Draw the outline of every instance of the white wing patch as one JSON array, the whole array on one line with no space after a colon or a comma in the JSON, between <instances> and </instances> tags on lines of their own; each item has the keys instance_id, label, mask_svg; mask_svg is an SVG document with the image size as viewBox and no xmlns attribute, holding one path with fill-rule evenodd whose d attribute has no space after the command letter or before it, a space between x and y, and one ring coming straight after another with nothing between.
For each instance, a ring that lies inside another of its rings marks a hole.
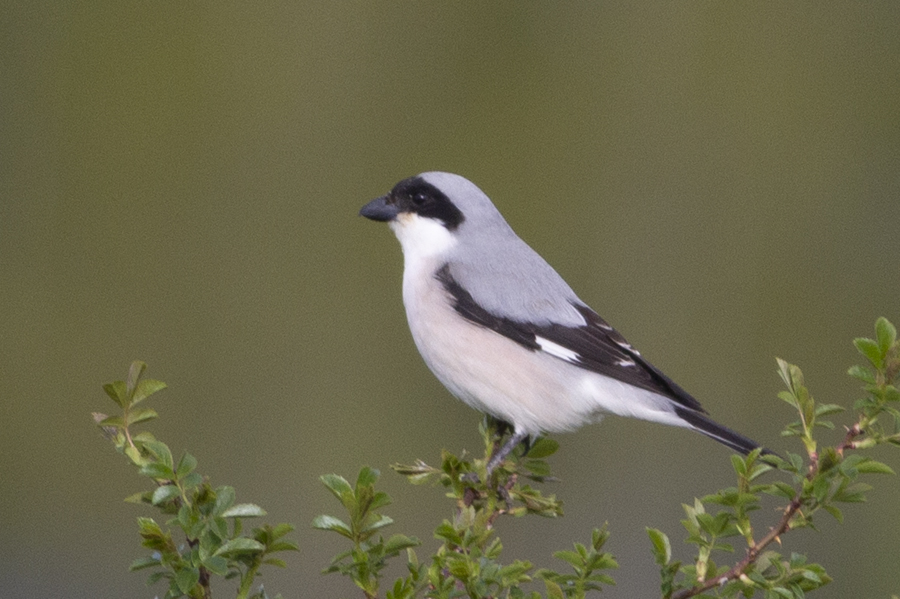
<instances>
[{"instance_id":1,"label":"white wing patch","mask_svg":"<svg viewBox=\"0 0 900 599\"><path fill-rule=\"evenodd\" d=\"M556 343L539 336L535 336L535 341L543 351L563 360L574 363L579 361L579 354Z\"/></svg>"}]
</instances>

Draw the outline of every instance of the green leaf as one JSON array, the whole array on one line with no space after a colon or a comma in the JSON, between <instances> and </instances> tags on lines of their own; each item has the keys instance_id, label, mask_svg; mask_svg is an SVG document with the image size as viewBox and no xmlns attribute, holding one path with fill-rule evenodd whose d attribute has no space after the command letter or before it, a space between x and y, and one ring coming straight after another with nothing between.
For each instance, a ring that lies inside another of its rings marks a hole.
<instances>
[{"instance_id":1,"label":"green leaf","mask_svg":"<svg viewBox=\"0 0 900 599\"><path fill-rule=\"evenodd\" d=\"M104 390L110 398L123 408L128 406L126 385L124 381L114 381L114 382L102 385Z\"/></svg>"},{"instance_id":2,"label":"green leaf","mask_svg":"<svg viewBox=\"0 0 900 599\"><path fill-rule=\"evenodd\" d=\"M159 462L151 462L142 466L140 472L143 475L159 480L174 480L175 476L171 468Z\"/></svg>"},{"instance_id":3,"label":"green leaf","mask_svg":"<svg viewBox=\"0 0 900 599\"><path fill-rule=\"evenodd\" d=\"M228 572L228 560L220 556L213 555L202 561L205 568L207 568L210 572L219 576L225 576Z\"/></svg>"},{"instance_id":4,"label":"green leaf","mask_svg":"<svg viewBox=\"0 0 900 599\"><path fill-rule=\"evenodd\" d=\"M188 490L198 486L203 482L203 478L199 473L193 472L179 480L183 489Z\"/></svg>"},{"instance_id":5,"label":"green leaf","mask_svg":"<svg viewBox=\"0 0 900 599\"><path fill-rule=\"evenodd\" d=\"M293 541L279 541L267 546L267 552L272 553L282 551L298 551L299 547L297 543Z\"/></svg>"},{"instance_id":6,"label":"green leaf","mask_svg":"<svg viewBox=\"0 0 900 599\"><path fill-rule=\"evenodd\" d=\"M170 469L174 469L174 464L171 452L166 444L155 440L153 441L146 441L141 445L153 455L162 463Z\"/></svg>"},{"instance_id":7,"label":"green leaf","mask_svg":"<svg viewBox=\"0 0 900 599\"><path fill-rule=\"evenodd\" d=\"M161 565L160 559L152 556L148 556L135 559L129 567L129 571L134 571L147 568Z\"/></svg>"},{"instance_id":8,"label":"green leaf","mask_svg":"<svg viewBox=\"0 0 900 599\"><path fill-rule=\"evenodd\" d=\"M235 498L236 496L234 488L226 485L218 487L215 491L216 496L215 505L213 510L214 514L220 516L234 504Z\"/></svg>"},{"instance_id":9,"label":"green leaf","mask_svg":"<svg viewBox=\"0 0 900 599\"><path fill-rule=\"evenodd\" d=\"M565 596L560 586L554 582L548 579L544 579L545 586L547 591L547 595L548 599L565 599Z\"/></svg>"},{"instance_id":10,"label":"green leaf","mask_svg":"<svg viewBox=\"0 0 900 599\"><path fill-rule=\"evenodd\" d=\"M296 528L292 524L282 523L275 526L271 529L270 534L272 539L277 539L289 533Z\"/></svg>"},{"instance_id":11,"label":"green leaf","mask_svg":"<svg viewBox=\"0 0 900 599\"><path fill-rule=\"evenodd\" d=\"M846 487L842 486L833 496L834 501L849 503L857 503L866 501L865 493L871 490L872 487L863 483L857 483Z\"/></svg>"},{"instance_id":12,"label":"green leaf","mask_svg":"<svg viewBox=\"0 0 900 599\"><path fill-rule=\"evenodd\" d=\"M264 509L254 504L246 503L234 505L221 513L221 517L227 518L238 517L259 517L267 515Z\"/></svg>"},{"instance_id":13,"label":"green leaf","mask_svg":"<svg viewBox=\"0 0 900 599\"><path fill-rule=\"evenodd\" d=\"M126 426L124 419L120 416L111 416L106 418L105 418L98 422L97 425L103 427L110 426L118 428L125 428Z\"/></svg>"},{"instance_id":14,"label":"green leaf","mask_svg":"<svg viewBox=\"0 0 900 599\"><path fill-rule=\"evenodd\" d=\"M882 355L886 355L891 346L895 343L897 336L896 328L884 317L879 317L876 322L876 336Z\"/></svg>"},{"instance_id":15,"label":"green leaf","mask_svg":"<svg viewBox=\"0 0 900 599\"><path fill-rule=\"evenodd\" d=\"M152 495L152 505L160 505L180 496L180 489L174 485L162 485L155 490Z\"/></svg>"},{"instance_id":16,"label":"green leaf","mask_svg":"<svg viewBox=\"0 0 900 599\"><path fill-rule=\"evenodd\" d=\"M854 345L857 347L858 351L864 355L876 369L880 369L883 364L883 355L878 343L870 339L864 338L858 338L854 340Z\"/></svg>"},{"instance_id":17,"label":"green leaf","mask_svg":"<svg viewBox=\"0 0 900 599\"><path fill-rule=\"evenodd\" d=\"M283 560L276 558L267 558L263 563L271 565L282 568L286 568L287 564Z\"/></svg>"},{"instance_id":18,"label":"green leaf","mask_svg":"<svg viewBox=\"0 0 900 599\"><path fill-rule=\"evenodd\" d=\"M823 510L824 509L836 519L839 523L843 523L843 516L842 511L838 508L830 504L822 505Z\"/></svg>"},{"instance_id":19,"label":"green leaf","mask_svg":"<svg viewBox=\"0 0 900 599\"><path fill-rule=\"evenodd\" d=\"M869 369L856 365L855 365L848 369L848 375L868 384L875 384L876 380L872 373Z\"/></svg>"},{"instance_id":20,"label":"green leaf","mask_svg":"<svg viewBox=\"0 0 900 599\"><path fill-rule=\"evenodd\" d=\"M320 480L332 493L339 500L343 502L346 495L352 495L353 490L347 480L336 474L328 474L320 476Z\"/></svg>"},{"instance_id":21,"label":"green leaf","mask_svg":"<svg viewBox=\"0 0 900 599\"><path fill-rule=\"evenodd\" d=\"M313 521L312 526L317 529L334 531L348 538L353 539L353 534L351 529L349 526L339 519L328 515L319 515Z\"/></svg>"},{"instance_id":22,"label":"green leaf","mask_svg":"<svg viewBox=\"0 0 900 599\"><path fill-rule=\"evenodd\" d=\"M265 546L255 540L244 537L240 537L231 540L222 545L213 555L222 555L236 553L253 553L265 551Z\"/></svg>"},{"instance_id":23,"label":"green leaf","mask_svg":"<svg viewBox=\"0 0 900 599\"><path fill-rule=\"evenodd\" d=\"M363 538L368 538L368 536L376 530L393 524L394 520L385 515L371 514L367 520L371 520L372 521L361 529L360 533L369 533Z\"/></svg>"},{"instance_id":24,"label":"green leaf","mask_svg":"<svg viewBox=\"0 0 900 599\"><path fill-rule=\"evenodd\" d=\"M136 389L133 396L131 405L134 405L145 399L151 395L167 387L166 383L156 380L151 379L141 380Z\"/></svg>"},{"instance_id":25,"label":"green leaf","mask_svg":"<svg viewBox=\"0 0 900 599\"><path fill-rule=\"evenodd\" d=\"M130 399L133 394L140 379L147 367L146 363L136 360L130 366L126 381L127 393Z\"/></svg>"},{"instance_id":26,"label":"green leaf","mask_svg":"<svg viewBox=\"0 0 900 599\"><path fill-rule=\"evenodd\" d=\"M140 451L136 447L130 446L126 446L124 450L125 455L136 465L141 465L145 463L146 459L142 456Z\"/></svg>"},{"instance_id":27,"label":"green leaf","mask_svg":"<svg viewBox=\"0 0 900 599\"><path fill-rule=\"evenodd\" d=\"M410 537L401 534L397 534L390 537L384 546L386 554L392 555L402 550L418 546L420 543L418 539L414 537Z\"/></svg>"},{"instance_id":28,"label":"green leaf","mask_svg":"<svg viewBox=\"0 0 900 599\"><path fill-rule=\"evenodd\" d=\"M375 484L380 475L379 470L364 466L359 472L356 483L356 489L358 490L362 487L367 486L371 486Z\"/></svg>"},{"instance_id":29,"label":"green leaf","mask_svg":"<svg viewBox=\"0 0 900 599\"><path fill-rule=\"evenodd\" d=\"M183 568L176 573L175 578L175 582L179 590L183 593L188 594L199 581L199 568Z\"/></svg>"},{"instance_id":30,"label":"green leaf","mask_svg":"<svg viewBox=\"0 0 900 599\"><path fill-rule=\"evenodd\" d=\"M546 438L539 438L529 450L526 456L530 459L541 459L547 457L556 453L559 448L559 443L552 439Z\"/></svg>"},{"instance_id":31,"label":"green leaf","mask_svg":"<svg viewBox=\"0 0 900 599\"><path fill-rule=\"evenodd\" d=\"M840 405L834 404L820 404L816 406L815 413L816 417L824 416L842 412L846 409Z\"/></svg>"},{"instance_id":32,"label":"green leaf","mask_svg":"<svg viewBox=\"0 0 900 599\"><path fill-rule=\"evenodd\" d=\"M653 545L653 552L657 564L663 566L669 563L671 559L671 547L670 542L666 534L657 529L651 528L645 528Z\"/></svg>"},{"instance_id":33,"label":"green leaf","mask_svg":"<svg viewBox=\"0 0 900 599\"><path fill-rule=\"evenodd\" d=\"M185 453L181 458L175 471L175 474L178 479L182 479L196 468L197 464L196 458L189 453Z\"/></svg>"},{"instance_id":34,"label":"green leaf","mask_svg":"<svg viewBox=\"0 0 900 599\"><path fill-rule=\"evenodd\" d=\"M870 459L862 462L856 465L856 470L861 473L896 474L890 467L883 463Z\"/></svg>"},{"instance_id":35,"label":"green leaf","mask_svg":"<svg viewBox=\"0 0 900 599\"><path fill-rule=\"evenodd\" d=\"M137 410L129 412L126 421L127 425L129 426L154 419L158 417L157 411L148 408L148 409Z\"/></svg>"}]
</instances>

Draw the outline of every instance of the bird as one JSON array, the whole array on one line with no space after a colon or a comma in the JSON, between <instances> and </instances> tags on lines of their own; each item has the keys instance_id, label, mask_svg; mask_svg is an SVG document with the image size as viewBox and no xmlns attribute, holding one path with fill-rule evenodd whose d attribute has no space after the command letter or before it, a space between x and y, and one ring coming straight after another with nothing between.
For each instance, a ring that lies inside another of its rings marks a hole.
<instances>
[{"instance_id":1,"label":"bird","mask_svg":"<svg viewBox=\"0 0 900 599\"><path fill-rule=\"evenodd\" d=\"M534 250L516 234L486 194L470 180L453 173L431 171L401 180L388 193L365 204L358 213L368 219L387 223L400 242L403 256L402 298L413 341L429 369L452 394L470 406L512 426L512 433L506 443L492 454L486 469L489 475L516 446L539 435L570 431L610 414L695 430L744 455L760 447L758 443L712 420L701 403L652 364L619 333L576 295L560 275Z\"/></svg>"}]
</instances>

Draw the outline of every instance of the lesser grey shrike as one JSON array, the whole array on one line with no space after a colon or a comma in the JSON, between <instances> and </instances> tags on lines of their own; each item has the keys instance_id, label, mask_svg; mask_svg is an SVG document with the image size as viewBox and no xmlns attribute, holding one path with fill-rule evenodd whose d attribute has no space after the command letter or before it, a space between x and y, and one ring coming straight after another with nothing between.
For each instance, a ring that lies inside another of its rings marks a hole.
<instances>
[{"instance_id":1,"label":"lesser grey shrike","mask_svg":"<svg viewBox=\"0 0 900 599\"><path fill-rule=\"evenodd\" d=\"M545 433L568 431L595 420L607 413L692 429L746 455L759 444L713 421L697 400L650 363L614 329L578 297L557 272L513 231L488 197L473 183L458 175L442 172L428 172L401 181L387 194L368 203L359 211L363 217L388 223L401 244L404 258L403 300L412 337L427 366L451 393L472 407L512 425L514 434L489 462L489 473L525 438Z\"/></svg>"}]
</instances>

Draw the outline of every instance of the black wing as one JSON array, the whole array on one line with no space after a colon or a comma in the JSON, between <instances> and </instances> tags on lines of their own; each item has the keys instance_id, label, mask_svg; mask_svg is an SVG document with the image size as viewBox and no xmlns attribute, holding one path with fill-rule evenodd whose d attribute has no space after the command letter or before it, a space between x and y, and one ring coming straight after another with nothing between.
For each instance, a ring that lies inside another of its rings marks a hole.
<instances>
[{"instance_id":1,"label":"black wing","mask_svg":"<svg viewBox=\"0 0 900 599\"><path fill-rule=\"evenodd\" d=\"M540 325L517 321L490 313L475 302L471 295L453 278L448 265L444 265L435 275L453 299L455 310L469 321L492 330L533 351L545 351L574 365L665 396L689 410L706 413L698 401L646 360L613 328L586 305L573 304L586 320L586 325L573 327L556 324Z\"/></svg>"}]
</instances>

